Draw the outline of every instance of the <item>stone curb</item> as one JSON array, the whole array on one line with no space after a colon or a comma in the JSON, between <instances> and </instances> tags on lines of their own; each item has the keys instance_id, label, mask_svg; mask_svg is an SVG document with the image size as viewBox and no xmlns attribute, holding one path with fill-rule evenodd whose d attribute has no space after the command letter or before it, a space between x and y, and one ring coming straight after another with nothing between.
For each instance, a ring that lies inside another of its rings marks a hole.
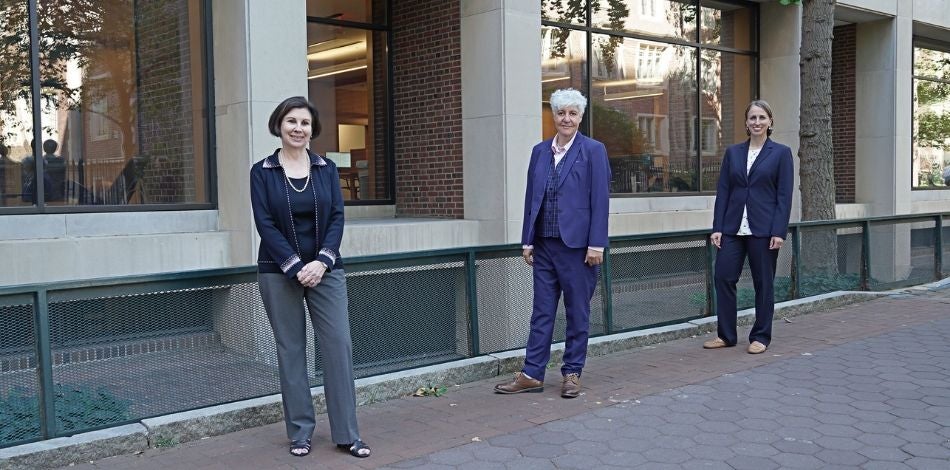
<instances>
[{"instance_id":1,"label":"stone curb","mask_svg":"<svg viewBox=\"0 0 950 470\"><path fill-rule=\"evenodd\" d=\"M166 447L249 428L279 422L282 418L280 394L146 419L134 424L0 449L0 470L49 468L142 451L150 447ZM524 348L355 380L358 406L410 395L422 386L442 386L472 382L517 372L523 366ZM588 356L597 356L683 338L694 337L716 330L716 317L705 317L682 323L591 338L589 342ZM778 303L775 307L776 316L786 318L886 296L942 287L950 283L950 278L930 284L883 292L838 292ZM326 409L322 386L311 390L316 413L324 413ZM739 311L739 325L750 325L754 320L754 308ZM563 356L564 342L552 345L551 363L559 363Z\"/></svg>"},{"instance_id":2,"label":"stone curb","mask_svg":"<svg viewBox=\"0 0 950 470\"><path fill-rule=\"evenodd\" d=\"M0 449L0 470L21 470L58 467L74 462L85 462L122 454L126 454L144 451L149 447L147 428L141 424L136 423L64 437L20 445L8 448Z\"/></svg>"}]
</instances>

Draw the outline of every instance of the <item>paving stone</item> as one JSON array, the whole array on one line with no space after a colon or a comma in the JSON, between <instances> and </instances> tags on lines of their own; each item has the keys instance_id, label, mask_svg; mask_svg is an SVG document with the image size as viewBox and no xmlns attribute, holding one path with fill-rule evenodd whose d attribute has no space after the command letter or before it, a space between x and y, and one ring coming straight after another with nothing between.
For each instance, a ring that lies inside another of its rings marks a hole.
<instances>
[{"instance_id":1,"label":"paving stone","mask_svg":"<svg viewBox=\"0 0 950 470\"><path fill-rule=\"evenodd\" d=\"M839 465L853 467L859 466L869 459L865 456L853 451L828 449L824 449L813 456L831 465Z\"/></svg>"},{"instance_id":2,"label":"paving stone","mask_svg":"<svg viewBox=\"0 0 950 470\"><path fill-rule=\"evenodd\" d=\"M769 470L779 468L779 464L768 458L749 456L742 456L740 455L730 459L727 463L736 470Z\"/></svg>"},{"instance_id":3,"label":"paving stone","mask_svg":"<svg viewBox=\"0 0 950 470\"><path fill-rule=\"evenodd\" d=\"M526 457L545 458L554 458L564 454L567 450L561 445L533 443L519 449L522 455Z\"/></svg>"},{"instance_id":4,"label":"paving stone","mask_svg":"<svg viewBox=\"0 0 950 470\"><path fill-rule=\"evenodd\" d=\"M915 457L924 457L929 458L942 459L948 462L948 466L950 466L950 449L944 445L917 443L910 443L901 447L901 450Z\"/></svg>"},{"instance_id":5,"label":"paving stone","mask_svg":"<svg viewBox=\"0 0 950 470\"><path fill-rule=\"evenodd\" d=\"M919 470L946 470L947 466L947 460L918 457L915 457L902 462L911 468Z\"/></svg>"},{"instance_id":6,"label":"paving stone","mask_svg":"<svg viewBox=\"0 0 950 470\"><path fill-rule=\"evenodd\" d=\"M444 451L435 453L430 456L429 460L434 463L455 466L473 461L474 457L471 451L467 447L461 447Z\"/></svg>"},{"instance_id":7,"label":"paving stone","mask_svg":"<svg viewBox=\"0 0 950 470\"><path fill-rule=\"evenodd\" d=\"M898 448L892 447L865 447L857 450L857 452L865 456L872 461L879 461L902 462L912 457L911 455Z\"/></svg>"},{"instance_id":8,"label":"paving stone","mask_svg":"<svg viewBox=\"0 0 950 470\"><path fill-rule=\"evenodd\" d=\"M788 453L782 453L770 457L771 459L779 464L781 468L816 470L824 470L829 464L811 455L807 455Z\"/></svg>"}]
</instances>

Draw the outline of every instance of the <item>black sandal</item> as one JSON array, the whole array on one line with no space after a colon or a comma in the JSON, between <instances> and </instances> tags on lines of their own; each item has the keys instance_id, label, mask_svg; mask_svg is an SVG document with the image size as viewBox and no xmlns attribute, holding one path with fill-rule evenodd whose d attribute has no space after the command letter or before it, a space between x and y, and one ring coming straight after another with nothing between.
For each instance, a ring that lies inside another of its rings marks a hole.
<instances>
[{"instance_id":1,"label":"black sandal","mask_svg":"<svg viewBox=\"0 0 950 470\"><path fill-rule=\"evenodd\" d=\"M306 439L304 440L295 440L291 441L290 450L291 455L299 457L303 457L308 455L311 450L311 439Z\"/></svg>"},{"instance_id":2,"label":"black sandal","mask_svg":"<svg viewBox=\"0 0 950 470\"><path fill-rule=\"evenodd\" d=\"M349 453L353 456L359 458L365 458L371 456L371 451L369 447L361 440L357 440L351 444L337 444L338 448L345 451Z\"/></svg>"}]
</instances>

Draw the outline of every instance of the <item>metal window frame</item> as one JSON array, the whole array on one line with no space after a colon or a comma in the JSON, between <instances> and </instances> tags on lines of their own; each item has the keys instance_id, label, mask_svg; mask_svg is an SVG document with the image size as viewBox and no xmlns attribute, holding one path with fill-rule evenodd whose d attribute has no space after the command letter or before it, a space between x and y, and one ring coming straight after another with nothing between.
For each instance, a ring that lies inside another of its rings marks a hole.
<instances>
[{"instance_id":1,"label":"metal window frame","mask_svg":"<svg viewBox=\"0 0 950 470\"><path fill-rule=\"evenodd\" d=\"M386 162L388 193L385 198L361 200L344 200L344 206L383 206L394 205L396 201L394 134L393 78L394 74L393 55L392 10L392 0L385 0L385 24L344 20L310 16L306 16L306 23L311 24L318 24L343 27L375 32L382 32L386 34L386 76L385 97L382 103L377 103L374 99L374 106L382 104L385 108L386 121L383 140L386 146L384 153Z\"/></svg>"},{"instance_id":2,"label":"metal window frame","mask_svg":"<svg viewBox=\"0 0 950 470\"><path fill-rule=\"evenodd\" d=\"M0 216L11 215L135 212L202 210L217 209L218 201L217 195L216 148L214 114L213 37L212 33L211 0L199 0L202 32L199 46L203 49L204 60L201 65L203 69L201 75L203 83L196 85L204 89L205 97L203 101L206 111L204 128L206 148L203 156L197 157L205 160L207 172L204 176L206 191L205 198L207 202L168 204L87 205L63 206L46 206L45 195L44 178L36 177L34 204L30 206L0 207ZM31 79L30 84L34 165L34 175L42 175L44 171L41 158L34 157L42 154L42 130L40 97L42 88L40 74L39 51L38 0L27 0L30 41L30 55Z\"/></svg>"},{"instance_id":3,"label":"metal window frame","mask_svg":"<svg viewBox=\"0 0 950 470\"><path fill-rule=\"evenodd\" d=\"M912 80L910 94L911 92L910 100L911 114L915 120L917 116L916 112L914 96L918 79L919 80L944 84L950 84L950 80L947 80L935 77L924 76L916 74L916 51L918 48L931 50L946 53L950 53L950 44L923 37L914 36L911 49L911 61L912 65L911 76ZM930 191L945 191L950 190L950 186L937 187L931 186L914 186L911 180L911 192L919 191L923 192ZM911 178L913 179L914 152L915 136L912 131L910 154Z\"/></svg>"},{"instance_id":4,"label":"metal window frame","mask_svg":"<svg viewBox=\"0 0 950 470\"><path fill-rule=\"evenodd\" d=\"M696 114L694 118L694 125L701 123L702 115L701 97L702 75L701 67L703 50L710 50L746 56L752 58L751 82L752 86L750 93L754 100L759 98L760 88L759 80L760 36L760 15L759 4L745 0L720 0L727 3L750 9L752 13L751 26L751 50L742 49L714 44L705 44L700 41L702 26L698 19L694 42L678 38L661 37L637 32L611 30L592 26L592 1L587 0L584 7L586 17L583 25L541 19L542 26L581 31L586 34L586 77L582 78L585 95L590 97L592 70L592 35L597 34L641 40L694 48L697 53L695 57L695 73L696 85L695 96ZM693 138L696 152L693 156L697 164L697 191L643 193L611 193L610 198L680 197L685 196L706 196L715 194L715 188L705 190L700 186L702 181L701 149L699 143L699 132ZM592 121L596 116L583 120L580 127L587 135L591 134ZM689 0L700 12L703 6L704 0Z\"/></svg>"}]
</instances>

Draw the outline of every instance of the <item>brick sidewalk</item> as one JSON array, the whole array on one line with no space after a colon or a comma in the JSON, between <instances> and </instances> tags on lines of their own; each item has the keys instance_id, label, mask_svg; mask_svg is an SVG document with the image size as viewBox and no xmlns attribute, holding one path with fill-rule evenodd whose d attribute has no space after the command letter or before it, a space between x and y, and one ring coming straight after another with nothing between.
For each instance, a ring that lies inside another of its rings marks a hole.
<instances>
[{"instance_id":1,"label":"brick sidewalk","mask_svg":"<svg viewBox=\"0 0 950 470\"><path fill-rule=\"evenodd\" d=\"M735 388L737 383L758 383L746 379L764 374L795 378L795 367L804 355L823 355L853 363L864 348L850 349L846 346L889 334L912 343L914 331L930 333L927 344L935 347L950 341L950 289L945 288L892 296L792 318L790 323L776 318L773 344L767 353L756 356L746 354L743 347L711 351L700 349L703 338L685 339L590 359L584 373L585 395L570 401L558 397L559 375L556 368L549 375L544 393L509 396L492 394L491 389L497 379L453 386L445 396L437 398L405 398L359 408L361 433L374 452L370 459L358 460L336 450L329 442L326 416L320 416L312 454L302 459L287 454L282 422L164 449L153 449L138 455L116 457L69 467L75 469L141 469L192 468L251 469L304 468L325 469L396 468L492 468L491 458L504 459L500 464L519 462L518 468L555 468L551 461L559 457L558 466L570 466L573 457L579 465L590 467L607 465L581 456L591 452L584 449L585 436L562 432L590 427L589 423L609 422L611 416L648 409L637 404L671 403L671 390L700 383L711 394ZM928 468L934 461L949 466L950 456L950 425L945 414L940 429L929 434L937 439L936 447L922 448L938 457L918 456L918 468ZM700 459L681 461L676 457L669 468L690 468L692 464L713 464L707 468L730 468L722 460ZM737 462L750 462L767 469L763 455L743 455ZM550 444L538 443L524 436L560 430L548 436ZM945 374L950 363L947 347L932 353L945 354L941 369L932 373ZM884 340L873 343L879 348L894 345L893 353L901 353L900 343ZM950 390L950 376L945 376L936 397ZM520 442L530 446L531 458L519 452L521 446L504 443ZM755 432L734 442L754 445ZM888 460L886 468L916 468ZM623 469L645 462L631 456ZM778 400L769 405L778 408L795 406ZM737 448L727 445L727 455L740 455ZM941 402L938 407L945 411L950 405ZM605 440L614 434L600 433ZM651 461L650 469L662 465ZM804 457L795 461L812 462Z\"/></svg>"}]
</instances>

